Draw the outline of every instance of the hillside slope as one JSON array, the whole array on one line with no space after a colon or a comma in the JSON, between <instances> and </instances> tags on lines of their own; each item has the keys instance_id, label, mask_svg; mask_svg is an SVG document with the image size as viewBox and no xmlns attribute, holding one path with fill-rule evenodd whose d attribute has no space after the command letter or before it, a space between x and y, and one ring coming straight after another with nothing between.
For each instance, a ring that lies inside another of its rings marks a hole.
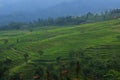
<instances>
[{"instance_id":1,"label":"hillside slope","mask_svg":"<svg viewBox=\"0 0 120 80\"><path fill-rule=\"evenodd\" d=\"M12 60L13 61L12 66L14 66L10 68L10 74L8 75L12 75L15 73L19 73L17 72L23 73L25 79L27 79L31 80L31 76L35 75L31 72L35 69L33 65L33 64L38 66L39 65L45 65L45 63L49 64L50 63L54 63L56 62L56 58L61 57L63 60L68 58L70 51L76 51L74 52L84 51L84 56L88 57L90 57L85 60L89 59L90 62L93 58L96 62L96 60L100 61L98 60L104 61L100 63L102 64L105 60L105 62L109 60L113 60L115 56L116 57L119 56L120 48L120 22L117 18L117 20L114 20L96 23L80 25L71 26L67 27L46 27L34 29L33 32L27 31L28 30L20 31L1 31L0 34L0 60L5 60L3 59L8 58ZM24 57L27 52L28 56L29 54L28 63L25 63L25 61ZM78 58L74 58L77 59L82 59L80 55L79 54ZM5 44L4 40L8 39L8 42L6 43ZM87 65L89 64L85 63L83 64ZM28 76L28 73L32 73L30 74ZM41 51L43 52L41 55ZM103 73L106 74L107 72Z\"/></svg>"}]
</instances>

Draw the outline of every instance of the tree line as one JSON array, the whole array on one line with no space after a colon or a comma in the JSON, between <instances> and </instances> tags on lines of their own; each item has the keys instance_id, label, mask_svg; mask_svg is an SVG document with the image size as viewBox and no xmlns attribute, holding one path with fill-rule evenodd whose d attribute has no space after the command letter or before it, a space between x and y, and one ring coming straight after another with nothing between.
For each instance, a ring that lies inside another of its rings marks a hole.
<instances>
[{"instance_id":1,"label":"tree line","mask_svg":"<svg viewBox=\"0 0 120 80\"><path fill-rule=\"evenodd\" d=\"M39 27L50 26L62 26L73 25L77 25L87 23L97 22L102 21L116 19L120 18L120 9L115 9L111 10L99 13L93 13L89 12L86 14L79 16L72 16L60 17L56 18L40 19L40 18L37 20L33 21L29 23L15 22L10 23L9 25L3 26L0 28L0 30L9 30L13 29L17 30L30 29L31 31L31 28Z\"/></svg>"}]
</instances>

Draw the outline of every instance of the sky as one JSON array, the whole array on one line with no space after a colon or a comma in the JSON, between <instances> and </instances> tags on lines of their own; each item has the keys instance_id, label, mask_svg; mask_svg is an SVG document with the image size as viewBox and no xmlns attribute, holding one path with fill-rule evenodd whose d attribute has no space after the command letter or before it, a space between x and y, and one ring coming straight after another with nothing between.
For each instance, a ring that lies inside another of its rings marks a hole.
<instances>
[{"instance_id":1,"label":"sky","mask_svg":"<svg viewBox=\"0 0 120 80\"><path fill-rule=\"evenodd\" d=\"M56 5L64 2L69 2L73 1L73 2L76 0L0 0L0 15L3 14L7 14L14 13L18 12L16 13L25 12L31 13L35 11L40 11L45 9ZM94 4L95 2L99 2L99 1L104 3L104 2L105 1L105 3L109 3L110 1L110 3L114 3L115 5L119 4L120 0L85 0L79 0L82 2L83 1L87 4L83 4L87 7L88 4L89 6L89 3L93 2L93 4L93 5L97 5L98 4ZM112 4L111 7L113 6ZM106 6L107 8L107 5Z\"/></svg>"},{"instance_id":2,"label":"sky","mask_svg":"<svg viewBox=\"0 0 120 80\"><path fill-rule=\"evenodd\" d=\"M67 2L72 0L0 0L0 7L3 8L1 7L6 7L12 5L17 5L15 4L20 5L27 4L31 4L35 3L37 6L38 4L41 5L42 7L46 7L58 4L64 2L68 1Z\"/></svg>"},{"instance_id":3,"label":"sky","mask_svg":"<svg viewBox=\"0 0 120 80\"><path fill-rule=\"evenodd\" d=\"M37 9L41 10L46 8L51 7L64 2L68 2L72 0L0 0L0 14L5 14L16 11L16 12L19 11L17 12L22 11L23 11L23 12L28 10L31 9L33 9L30 11L35 10L39 10Z\"/></svg>"},{"instance_id":4,"label":"sky","mask_svg":"<svg viewBox=\"0 0 120 80\"><path fill-rule=\"evenodd\" d=\"M31 9L31 5L33 9L33 10L42 9L49 8L47 7L53 6L60 3L64 2L64 0L0 0L0 14L9 14L11 12L17 11L15 12L19 11L17 12L22 11L23 11L23 12L29 9Z\"/></svg>"}]
</instances>

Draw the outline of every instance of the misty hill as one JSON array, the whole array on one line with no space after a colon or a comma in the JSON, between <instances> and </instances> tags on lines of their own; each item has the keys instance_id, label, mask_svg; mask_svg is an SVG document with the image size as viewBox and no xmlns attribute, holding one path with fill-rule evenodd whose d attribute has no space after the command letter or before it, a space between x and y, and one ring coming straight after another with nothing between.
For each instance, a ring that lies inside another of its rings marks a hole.
<instances>
[{"instance_id":1,"label":"misty hill","mask_svg":"<svg viewBox=\"0 0 120 80\"><path fill-rule=\"evenodd\" d=\"M34 20L38 18L42 18L55 17L65 16L72 15L79 15L84 14L88 12L100 12L106 10L117 8L119 8L120 6L119 4L120 2L119 0L108 0L110 1L104 0L90 0L92 1L84 0L73 0L60 2L59 0L57 1L59 2L55 1L56 4L53 4L53 1L49 2L49 4L38 0L34 1L33 0L27 1L29 0L23 1L22 0L19 2L14 2L10 4L5 7L1 8L0 19L1 17L0 22L0 24L3 24L14 21L22 21L22 22ZM13 1L15 0L11 0Z\"/></svg>"},{"instance_id":2,"label":"misty hill","mask_svg":"<svg viewBox=\"0 0 120 80\"><path fill-rule=\"evenodd\" d=\"M42 11L42 12L39 13L43 16L41 17L47 17L45 18L50 17L55 17L62 16L75 15L79 15L84 14L88 12L101 12L107 10L113 9L116 8L120 8L119 1L120 3L120 1L116 0L108 0L110 1L104 0L90 0L92 1L84 0L76 0L69 2L65 2L61 4L55 6Z\"/></svg>"}]
</instances>

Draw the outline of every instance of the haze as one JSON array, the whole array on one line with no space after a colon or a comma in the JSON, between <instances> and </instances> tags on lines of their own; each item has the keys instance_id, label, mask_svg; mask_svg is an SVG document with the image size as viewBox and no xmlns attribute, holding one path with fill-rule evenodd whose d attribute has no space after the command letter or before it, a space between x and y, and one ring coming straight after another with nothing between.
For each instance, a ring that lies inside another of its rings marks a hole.
<instances>
[{"instance_id":1,"label":"haze","mask_svg":"<svg viewBox=\"0 0 120 80\"><path fill-rule=\"evenodd\" d=\"M120 0L0 0L0 24L3 24L11 22L18 21L18 22L20 21L24 22L25 21L37 20L39 18L58 17L67 16L71 15L69 16L78 16L82 14L84 14L88 12L101 12L107 10L118 8L120 8Z\"/></svg>"},{"instance_id":2,"label":"haze","mask_svg":"<svg viewBox=\"0 0 120 80\"><path fill-rule=\"evenodd\" d=\"M0 0L0 13L3 14L1 13L6 14L11 12L9 11L24 11L28 9L28 13L29 11L29 9L32 8L35 10L39 9L43 9L59 4L63 2L70 1L72 0Z\"/></svg>"}]
</instances>

